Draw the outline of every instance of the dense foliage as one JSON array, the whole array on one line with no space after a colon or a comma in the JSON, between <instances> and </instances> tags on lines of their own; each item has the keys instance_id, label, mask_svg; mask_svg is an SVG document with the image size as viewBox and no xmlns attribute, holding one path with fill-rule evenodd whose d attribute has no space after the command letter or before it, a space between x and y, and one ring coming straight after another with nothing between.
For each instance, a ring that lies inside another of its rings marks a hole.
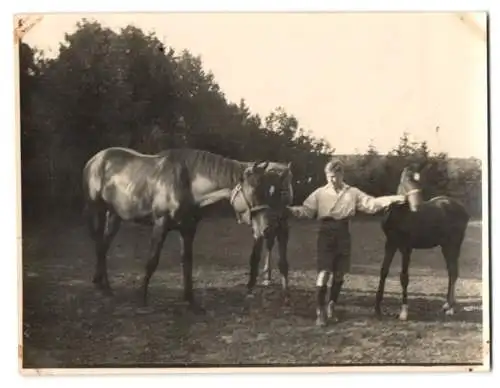
<instances>
[{"instance_id":1,"label":"dense foliage","mask_svg":"<svg viewBox=\"0 0 500 388\"><path fill-rule=\"evenodd\" d=\"M250 111L244 100L235 103L228 101L211 73L204 70L201 59L186 50L179 53L168 47L153 34L147 34L131 25L116 32L90 21L82 20L73 33L66 35L55 58L48 59L39 51L24 43L20 45L21 134L23 212L26 218L57 209L80 212L81 171L86 160L99 149L110 146L124 146L148 153L154 153L166 148L187 146L204 149L242 160L268 159L293 163L295 182L296 202L300 202L316 187L324 182L323 167L326 160L334 151L325 139L317 139L301 127L295 117L279 107L263 119ZM474 215L481 215L481 165L476 159L452 161L444 154L433 155L424 143L412 144L405 133L391 154L381 155L371 146L365 154L344 156L348 166L347 181L374 195L394 193L403 163L412 158L426 163L423 175L427 196L446 193L462 200Z\"/></svg>"}]
</instances>

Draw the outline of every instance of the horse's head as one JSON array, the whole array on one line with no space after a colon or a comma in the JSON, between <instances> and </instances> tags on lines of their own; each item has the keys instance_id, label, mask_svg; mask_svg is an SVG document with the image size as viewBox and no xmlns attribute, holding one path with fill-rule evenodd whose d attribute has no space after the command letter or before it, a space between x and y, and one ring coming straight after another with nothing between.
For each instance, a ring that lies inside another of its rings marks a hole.
<instances>
[{"instance_id":1,"label":"horse's head","mask_svg":"<svg viewBox=\"0 0 500 388\"><path fill-rule=\"evenodd\" d=\"M420 181L420 170L419 166L415 164L411 164L403 169L401 176L400 181L397 192L400 195L406 195L410 210L413 212L417 211L423 202L422 189Z\"/></svg>"},{"instance_id":2,"label":"horse's head","mask_svg":"<svg viewBox=\"0 0 500 388\"><path fill-rule=\"evenodd\" d=\"M270 163L266 161L264 162L256 162L249 166L244 172L239 185L233 192L231 202L236 211L243 213L246 220L252 226L255 238L264 237L274 229L277 224L279 215L287 204L283 199L283 187L288 185L288 173L287 169L268 169Z\"/></svg>"}]
</instances>

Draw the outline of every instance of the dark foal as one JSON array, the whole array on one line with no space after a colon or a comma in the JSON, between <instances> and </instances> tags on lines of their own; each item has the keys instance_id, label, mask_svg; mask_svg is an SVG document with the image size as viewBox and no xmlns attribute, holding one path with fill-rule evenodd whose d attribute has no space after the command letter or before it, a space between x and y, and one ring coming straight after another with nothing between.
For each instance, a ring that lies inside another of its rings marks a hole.
<instances>
[{"instance_id":1,"label":"dark foal","mask_svg":"<svg viewBox=\"0 0 500 388\"><path fill-rule=\"evenodd\" d=\"M288 268L287 249L289 237L289 225L286 215L280 215L277 223L277 227L271 231L269 235L265 240L265 245L266 251L265 253L263 273L264 277L262 284L265 286L269 286L272 282L272 251L276 241L278 245L278 269L281 275L281 282L283 290L288 288L288 278L284 274L288 273Z\"/></svg>"},{"instance_id":2,"label":"dark foal","mask_svg":"<svg viewBox=\"0 0 500 388\"><path fill-rule=\"evenodd\" d=\"M453 315L455 303L455 286L459 273L459 257L469 218L467 211L457 200L446 196L438 196L424 202L422 195L419 172L415 166L404 168L397 192L406 196L408 201L402 205L392 205L387 212L382 222L382 228L386 237L384 257L380 272L380 280L376 296L375 309L376 313L380 316L385 283L392 261L397 250L401 251L402 259L402 266L400 276L400 281L402 289L402 305L399 317L402 321L408 319L408 297L407 290L409 282L409 267L412 249L429 249L440 246L445 260L448 273L448 285L447 300L443 307L446 315Z\"/></svg>"},{"instance_id":3,"label":"dark foal","mask_svg":"<svg viewBox=\"0 0 500 388\"><path fill-rule=\"evenodd\" d=\"M262 240L273 227L273 210L264 202L271 186L281 183L276 176L265 177L268 163L254 163L232 160L206 151L189 149L172 149L156 155L145 155L129 149L114 147L100 151L89 160L83 171L83 182L86 213L96 250L96 267L93 283L106 294L112 293L107 274L106 258L107 252L123 221L146 223L153 225L149 257L146 266L142 289L143 305L147 304L149 282L159 263L159 257L167 234L173 230L179 230L182 242L182 262L184 289L184 299L197 310L203 311L195 302L193 294L193 243L200 217L199 208L224 199L231 199L233 190L237 187L236 201L231 201L236 210L243 205L248 213L256 242ZM255 283L256 271L252 266L248 285L250 293ZM257 262L252 251L252 263Z\"/></svg>"},{"instance_id":4,"label":"dark foal","mask_svg":"<svg viewBox=\"0 0 500 388\"><path fill-rule=\"evenodd\" d=\"M264 278L263 285L268 286L271 282L271 265L272 251L275 241L277 241L279 254L278 268L280 273L282 290L286 301L288 300L288 271L287 248L289 234L288 217L286 206L292 203L293 199L291 164L285 165L271 162L268 166L264 178L270 180L274 180L275 184L271 182L261 186L270 188L266 194L267 198L261 198L262 202L269 204L272 211L273 220L272 225L262 239L255 239L254 251L256 263L260 262L261 251L264 247L266 251L264 269ZM250 214L248 211L248 206L243 206L235 200L231 199L233 206L237 212L237 218L240 223L251 224Z\"/></svg>"}]
</instances>

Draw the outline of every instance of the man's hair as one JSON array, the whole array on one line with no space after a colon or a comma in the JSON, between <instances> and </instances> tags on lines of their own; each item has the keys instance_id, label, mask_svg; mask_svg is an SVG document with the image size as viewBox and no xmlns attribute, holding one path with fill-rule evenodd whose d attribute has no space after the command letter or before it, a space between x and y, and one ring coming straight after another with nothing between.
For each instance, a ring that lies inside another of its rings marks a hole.
<instances>
[{"instance_id":1,"label":"man's hair","mask_svg":"<svg viewBox=\"0 0 500 388\"><path fill-rule=\"evenodd\" d=\"M336 157L332 157L327 163L325 166L325 172L343 172L344 170L344 164L340 159Z\"/></svg>"}]
</instances>

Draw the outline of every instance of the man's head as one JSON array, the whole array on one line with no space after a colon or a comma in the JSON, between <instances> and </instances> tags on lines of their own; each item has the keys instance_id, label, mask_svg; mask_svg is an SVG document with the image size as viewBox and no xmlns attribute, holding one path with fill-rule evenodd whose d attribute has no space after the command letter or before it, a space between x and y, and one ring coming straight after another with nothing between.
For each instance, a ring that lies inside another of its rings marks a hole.
<instances>
[{"instance_id":1,"label":"man's head","mask_svg":"<svg viewBox=\"0 0 500 388\"><path fill-rule=\"evenodd\" d=\"M338 186L343 183L344 175L344 165L342 161L338 158L332 157L327 163L324 170L326 179L328 183L332 184L334 186Z\"/></svg>"}]
</instances>

